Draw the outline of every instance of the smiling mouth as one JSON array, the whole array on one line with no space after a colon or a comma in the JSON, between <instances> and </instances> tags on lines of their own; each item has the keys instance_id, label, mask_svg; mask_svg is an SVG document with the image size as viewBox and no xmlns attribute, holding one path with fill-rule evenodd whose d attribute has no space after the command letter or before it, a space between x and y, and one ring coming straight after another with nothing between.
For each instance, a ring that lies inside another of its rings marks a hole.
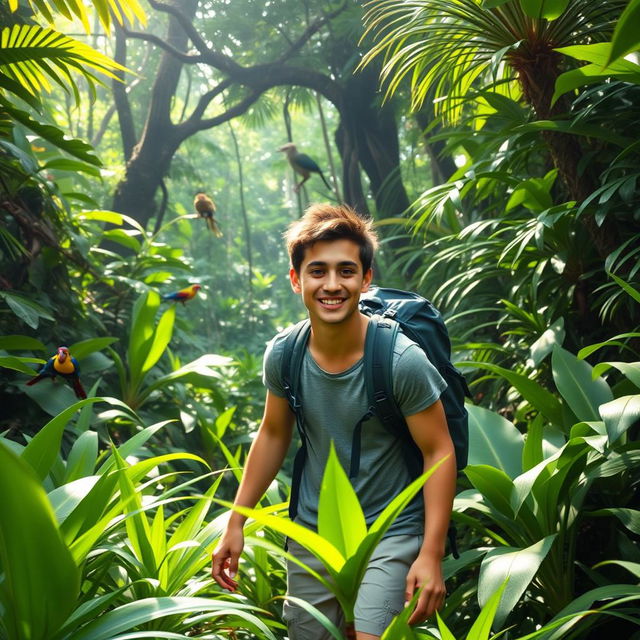
<instances>
[{"instance_id":1,"label":"smiling mouth","mask_svg":"<svg viewBox=\"0 0 640 640\"><path fill-rule=\"evenodd\" d=\"M319 300L323 305L328 306L337 306L341 304L346 300L342 298L337 299L333 298L334 299L330 299L324 298L326 299L321 299Z\"/></svg>"}]
</instances>

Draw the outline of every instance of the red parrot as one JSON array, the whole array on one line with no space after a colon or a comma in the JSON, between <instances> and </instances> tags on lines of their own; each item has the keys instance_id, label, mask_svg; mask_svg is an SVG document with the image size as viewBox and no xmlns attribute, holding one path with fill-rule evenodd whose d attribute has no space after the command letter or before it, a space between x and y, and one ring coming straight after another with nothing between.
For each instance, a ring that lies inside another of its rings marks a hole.
<instances>
[{"instance_id":1,"label":"red parrot","mask_svg":"<svg viewBox=\"0 0 640 640\"><path fill-rule=\"evenodd\" d=\"M184 305L185 302L194 298L197 293L201 288L201 285L197 284L192 284L185 288L178 291L174 293L168 294L162 296L163 300L173 301L180 302Z\"/></svg>"},{"instance_id":2,"label":"red parrot","mask_svg":"<svg viewBox=\"0 0 640 640\"><path fill-rule=\"evenodd\" d=\"M79 378L80 368L77 360L71 356L68 348L64 346L60 346L57 350L57 354L49 359L41 368L36 376L25 384L30 386L45 378L55 379L55 377L59 375L70 383L77 397L83 399L87 397Z\"/></svg>"},{"instance_id":3,"label":"red parrot","mask_svg":"<svg viewBox=\"0 0 640 640\"><path fill-rule=\"evenodd\" d=\"M214 202L204 193L200 192L196 194L194 201L194 206L199 216L204 218L211 232L217 237L222 237L222 233L218 224L214 217L216 210Z\"/></svg>"}]
</instances>

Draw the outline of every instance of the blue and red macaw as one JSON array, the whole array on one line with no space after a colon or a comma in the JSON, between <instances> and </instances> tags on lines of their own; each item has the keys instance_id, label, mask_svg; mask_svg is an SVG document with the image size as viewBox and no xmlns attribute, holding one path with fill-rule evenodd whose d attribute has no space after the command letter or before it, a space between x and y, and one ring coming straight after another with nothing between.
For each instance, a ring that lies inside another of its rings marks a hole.
<instances>
[{"instance_id":1,"label":"blue and red macaw","mask_svg":"<svg viewBox=\"0 0 640 640\"><path fill-rule=\"evenodd\" d=\"M194 203L194 207L199 216L204 218L211 232L217 237L222 237L222 233L218 223L215 218L216 208L212 199L202 192L198 192L195 196Z\"/></svg>"},{"instance_id":2,"label":"blue and red macaw","mask_svg":"<svg viewBox=\"0 0 640 640\"><path fill-rule=\"evenodd\" d=\"M287 143L279 148L279 151L283 151L286 155L289 162L294 171L303 177L302 181L293 188L296 194L302 186L309 178L312 172L319 174L327 188L331 191L331 187L327 181L317 163L309 156L303 153L297 151L295 143Z\"/></svg>"},{"instance_id":3,"label":"blue and red macaw","mask_svg":"<svg viewBox=\"0 0 640 640\"><path fill-rule=\"evenodd\" d=\"M173 301L178 302L182 302L183 306L186 301L190 300L195 297L197 293L201 288L201 284L192 284L185 288L178 291L174 293L168 294L162 296L163 300Z\"/></svg>"},{"instance_id":4,"label":"blue and red macaw","mask_svg":"<svg viewBox=\"0 0 640 640\"><path fill-rule=\"evenodd\" d=\"M53 380L58 375L70 383L77 397L83 399L87 397L86 393L79 379L80 370L78 362L75 358L70 355L69 349L65 346L60 346L57 350L57 354L50 358L41 368L36 376L25 384L29 386L33 385L45 378L50 378Z\"/></svg>"}]
</instances>

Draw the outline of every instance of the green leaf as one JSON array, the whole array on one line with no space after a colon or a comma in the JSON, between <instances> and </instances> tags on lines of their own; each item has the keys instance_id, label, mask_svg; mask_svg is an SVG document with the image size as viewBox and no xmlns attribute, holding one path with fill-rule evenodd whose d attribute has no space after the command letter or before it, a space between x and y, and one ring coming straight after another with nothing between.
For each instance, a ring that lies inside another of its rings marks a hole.
<instances>
[{"instance_id":1,"label":"green leaf","mask_svg":"<svg viewBox=\"0 0 640 640\"><path fill-rule=\"evenodd\" d=\"M463 470L474 487L501 513L509 518L514 518L514 512L511 506L511 502L514 485L511 479L504 471L487 465L469 465Z\"/></svg>"},{"instance_id":2,"label":"green leaf","mask_svg":"<svg viewBox=\"0 0 640 640\"><path fill-rule=\"evenodd\" d=\"M83 340L72 344L69 348L70 352L76 359L81 360L88 355L97 351L100 351L118 340L118 338L112 337L101 337L97 338L92 338Z\"/></svg>"},{"instance_id":3,"label":"green leaf","mask_svg":"<svg viewBox=\"0 0 640 640\"><path fill-rule=\"evenodd\" d=\"M609 442L613 444L632 426L640 420L640 394L624 396L600 406L599 410L601 416L604 421L609 438Z\"/></svg>"},{"instance_id":4,"label":"green leaf","mask_svg":"<svg viewBox=\"0 0 640 640\"><path fill-rule=\"evenodd\" d=\"M54 320L49 311L39 304L24 296L6 291L0 291L0 296L4 297L5 301L14 313L18 317L34 329L38 329L39 319L42 318L52 321Z\"/></svg>"},{"instance_id":5,"label":"green leaf","mask_svg":"<svg viewBox=\"0 0 640 640\"><path fill-rule=\"evenodd\" d=\"M64 130L52 125L40 122L36 120L28 113L17 108L0 95L0 104L5 111L15 120L45 140L49 142L58 148L79 159L97 166L101 166L101 162L95 154L94 149L90 144L79 139L69 138Z\"/></svg>"},{"instance_id":6,"label":"green leaf","mask_svg":"<svg viewBox=\"0 0 640 640\"><path fill-rule=\"evenodd\" d=\"M536 19L543 18L549 20L555 20L563 14L569 3L569 0L520 0L520 4L525 13L529 16Z\"/></svg>"},{"instance_id":7,"label":"green leaf","mask_svg":"<svg viewBox=\"0 0 640 640\"><path fill-rule=\"evenodd\" d=\"M262 524L291 538L303 546L319 559L327 568L334 577L344 565L345 559L335 546L313 531L286 518L272 515L265 509L252 509L221 500L215 500L215 502L253 519Z\"/></svg>"},{"instance_id":8,"label":"green leaf","mask_svg":"<svg viewBox=\"0 0 640 640\"><path fill-rule=\"evenodd\" d=\"M615 275L611 273L607 274L629 295L637 302L640 302L640 292L620 278Z\"/></svg>"},{"instance_id":9,"label":"green leaf","mask_svg":"<svg viewBox=\"0 0 640 640\"><path fill-rule=\"evenodd\" d=\"M564 318L560 318L555 322L530 346L531 359L537 367L552 351L555 345L561 346L565 336L564 322Z\"/></svg>"},{"instance_id":10,"label":"green leaf","mask_svg":"<svg viewBox=\"0 0 640 640\"><path fill-rule=\"evenodd\" d=\"M0 349L8 351L21 350L34 350L47 351L46 346L40 341L32 337L21 335L7 335L5 336L0 336Z\"/></svg>"},{"instance_id":11,"label":"green leaf","mask_svg":"<svg viewBox=\"0 0 640 640\"><path fill-rule=\"evenodd\" d=\"M172 305L162 315L156 328L152 343L145 361L142 367L142 373L149 371L158 361L163 354L170 341L172 336L176 310L176 306Z\"/></svg>"},{"instance_id":12,"label":"green leaf","mask_svg":"<svg viewBox=\"0 0 640 640\"><path fill-rule=\"evenodd\" d=\"M99 168L91 164L66 158L55 158L48 161L42 166L41 170L53 170L75 172L81 172L89 174L99 178L101 175Z\"/></svg>"},{"instance_id":13,"label":"green leaf","mask_svg":"<svg viewBox=\"0 0 640 640\"><path fill-rule=\"evenodd\" d=\"M583 359L587 358L590 355L601 348L607 346L624 346L624 343L619 341L624 338L635 337L640 337L640 333L636 332L620 334L608 340L585 347L578 352L578 358Z\"/></svg>"},{"instance_id":14,"label":"green leaf","mask_svg":"<svg viewBox=\"0 0 640 640\"><path fill-rule=\"evenodd\" d=\"M592 367L585 361L578 358L561 347L555 346L552 355L552 370L555 383L560 393L580 421L598 421L600 417L598 410L599 406L613 399L613 395L607 383L599 377L596 381L592 379Z\"/></svg>"},{"instance_id":15,"label":"green leaf","mask_svg":"<svg viewBox=\"0 0 640 640\"><path fill-rule=\"evenodd\" d=\"M240 616L253 609L250 605L239 604L228 600L220 600L209 598L183 597L160 597L158 598L147 598L128 603L115 608L94 620L80 629L72 631L67 637L68 640L110 640L120 634L141 625L170 616L190 614L211 613L212 617L225 617L228 626L234 616ZM276 638L266 625L256 616L250 615L247 619L255 626L260 638L266 640L276 640ZM267 615L262 610L255 609L256 614Z\"/></svg>"},{"instance_id":16,"label":"green leaf","mask_svg":"<svg viewBox=\"0 0 640 640\"><path fill-rule=\"evenodd\" d=\"M143 365L147 358L148 353L154 338L155 331L154 322L155 316L160 304L160 296L154 291L149 291L137 299L133 307L128 354L128 361L130 373L130 382L135 388L140 383Z\"/></svg>"},{"instance_id":17,"label":"green leaf","mask_svg":"<svg viewBox=\"0 0 640 640\"><path fill-rule=\"evenodd\" d=\"M592 374L593 378L599 377L607 370L612 367L618 370L637 387L640 388L640 363L638 362L631 363L621 362L603 362L594 366Z\"/></svg>"},{"instance_id":18,"label":"green leaf","mask_svg":"<svg viewBox=\"0 0 640 640\"><path fill-rule=\"evenodd\" d=\"M491 629L498 614L505 590L508 589L510 578L508 576L492 595L488 598L476 620L469 631L467 636L467 640L488 640Z\"/></svg>"},{"instance_id":19,"label":"green leaf","mask_svg":"<svg viewBox=\"0 0 640 640\"><path fill-rule=\"evenodd\" d=\"M92 474L95 467L98 454L98 434L94 431L84 431L76 440L67 458L64 482L66 483Z\"/></svg>"},{"instance_id":20,"label":"green leaf","mask_svg":"<svg viewBox=\"0 0 640 640\"><path fill-rule=\"evenodd\" d=\"M80 573L59 533L52 508L43 489L29 466L0 443L0 493L2 500L0 523L0 563L3 567L4 579L0 596L3 612L3 627L8 630L8 637L35 640L48 640L76 606L80 585Z\"/></svg>"},{"instance_id":21,"label":"green leaf","mask_svg":"<svg viewBox=\"0 0 640 640\"><path fill-rule=\"evenodd\" d=\"M509 614L513 609L528 586L535 576L542 562L548 553L557 534L553 534L524 549L516 549L511 547L496 549L488 553L481 564L478 588L478 598L481 607L488 603L490 597L508 580L495 615L495 627L501 628Z\"/></svg>"},{"instance_id":22,"label":"green leaf","mask_svg":"<svg viewBox=\"0 0 640 640\"><path fill-rule=\"evenodd\" d=\"M606 64L609 65L610 63L627 54L640 49L640 35L638 29L638 24L640 24L640 0L631 0L618 20L612 39L611 48Z\"/></svg>"},{"instance_id":23,"label":"green leaf","mask_svg":"<svg viewBox=\"0 0 640 640\"><path fill-rule=\"evenodd\" d=\"M620 560L611 560L598 563L593 567L594 570L603 566L614 565L620 566L628 571L633 574L636 578L640 579L640 563L638 563Z\"/></svg>"},{"instance_id":24,"label":"green leaf","mask_svg":"<svg viewBox=\"0 0 640 640\"><path fill-rule=\"evenodd\" d=\"M537 383L526 376L515 373L510 370L490 363L480 362L459 362L458 366L476 367L487 370L504 378L515 388L520 392L525 399L536 409L542 413L552 422L557 425L561 425L564 423L561 404L556 397Z\"/></svg>"},{"instance_id":25,"label":"green leaf","mask_svg":"<svg viewBox=\"0 0 640 640\"><path fill-rule=\"evenodd\" d=\"M124 223L124 216L121 214L116 212L104 210L98 210L94 211L82 211L75 215L81 220L98 221L105 222L120 226Z\"/></svg>"},{"instance_id":26,"label":"green leaf","mask_svg":"<svg viewBox=\"0 0 640 640\"><path fill-rule=\"evenodd\" d=\"M35 370L27 365L30 363L35 364L44 364L46 361L39 358L34 358L10 356L0 356L0 367L11 369L23 373L33 376L37 373Z\"/></svg>"},{"instance_id":27,"label":"green leaf","mask_svg":"<svg viewBox=\"0 0 640 640\"><path fill-rule=\"evenodd\" d=\"M523 436L513 424L495 412L473 405L468 405L467 409L469 416L469 465L488 465L504 471L509 477L514 478L521 473L521 462L523 447Z\"/></svg>"},{"instance_id":28,"label":"green leaf","mask_svg":"<svg viewBox=\"0 0 640 640\"><path fill-rule=\"evenodd\" d=\"M78 401L63 411L44 426L26 446L22 454L21 458L32 467L40 479L44 480L49 473L58 455L63 432L68 422L75 413L84 406L98 402L106 402L119 406L124 404L115 398L95 397Z\"/></svg>"},{"instance_id":29,"label":"green leaf","mask_svg":"<svg viewBox=\"0 0 640 640\"><path fill-rule=\"evenodd\" d=\"M129 233L122 229L112 229L104 231L103 236L106 239L117 243L131 250L137 254L141 251L141 243L130 233L137 233L133 232Z\"/></svg>"},{"instance_id":30,"label":"green leaf","mask_svg":"<svg viewBox=\"0 0 640 640\"><path fill-rule=\"evenodd\" d=\"M322 481L318 507L318 533L327 540L346 558L353 556L367 533L367 528L363 512L352 486L339 460L332 441Z\"/></svg>"},{"instance_id":31,"label":"green leaf","mask_svg":"<svg viewBox=\"0 0 640 640\"><path fill-rule=\"evenodd\" d=\"M53 490L48 493L48 498L55 512L56 518L61 526L69 516L80 503L93 489L102 477L89 475L69 481Z\"/></svg>"}]
</instances>

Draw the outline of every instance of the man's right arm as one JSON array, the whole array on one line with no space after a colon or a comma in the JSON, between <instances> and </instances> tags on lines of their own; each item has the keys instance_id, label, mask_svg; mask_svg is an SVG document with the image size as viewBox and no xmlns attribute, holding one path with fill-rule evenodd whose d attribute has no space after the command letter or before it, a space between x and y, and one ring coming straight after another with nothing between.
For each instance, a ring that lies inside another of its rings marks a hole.
<instances>
[{"instance_id":1,"label":"man's right arm","mask_svg":"<svg viewBox=\"0 0 640 640\"><path fill-rule=\"evenodd\" d=\"M292 438L294 418L286 399L267 391L264 413L257 435L252 444L246 461L243 476L233 504L254 508L275 477L283 462ZM232 512L224 534L214 552L212 560L212 577L221 587L230 591L235 591L237 584L234 579L238 569L238 561L244 545L243 527L246 517L236 512Z\"/></svg>"}]
</instances>

